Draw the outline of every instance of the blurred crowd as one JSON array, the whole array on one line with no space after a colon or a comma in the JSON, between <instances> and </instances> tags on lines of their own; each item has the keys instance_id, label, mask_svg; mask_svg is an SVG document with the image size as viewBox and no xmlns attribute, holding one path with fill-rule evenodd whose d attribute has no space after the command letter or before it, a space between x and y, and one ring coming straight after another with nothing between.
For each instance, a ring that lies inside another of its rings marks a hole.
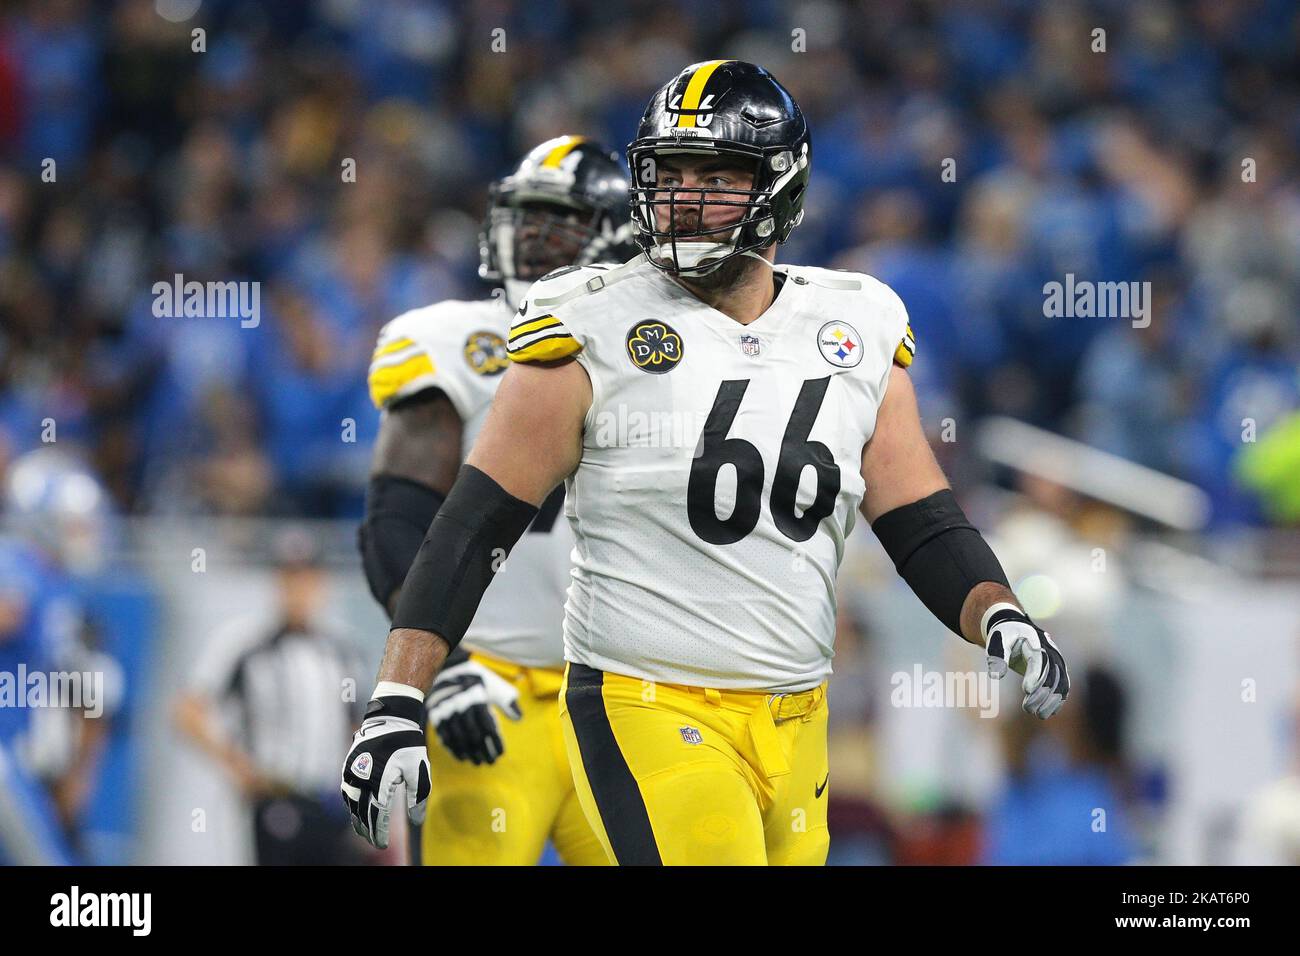
<instances>
[{"instance_id":1,"label":"blurred crowd","mask_svg":"<svg viewBox=\"0 0 1300 956\"><path fill-rule=\"evenodd\" d=\"M478 297L476 234L488 184L533 144L563 131L593 134L622 151L651 92L688 63L723 54L766 64L800 101L814 132L808 215L779 259L869 271L894 286L908 306L921 351L914 372L929 421L1003 412L1195 482L1212 494L1216 523L1290 523L1300 518L1291 467L1300 456L1297 304L1300 300L1300 9L1288 0L1029 2L544 2L152 0L45 0L5 5L0 26L0 464L50 438L82 447L120 510L353 517L358 514L375 420L363 379L376 329L395 313L445 297ZM1051 318L1044 313L1044 283L1085 280L1151 282L1150 327L1123 318ZM259 320L155 316L153 286L183 280L260 283Z\"/></svg>"},{"instance_id":2,"label":"blurred crowd","mask_svg":"<svg viewBox=\"0 0 1300 956\"><path fill-rule=\"evenodd\" d=\"M805 219L777 260L865 271L892 285L907 305L920 350L913 372L928 426L954 421L961 439L981 416L1009 415L1197 484L1209 494L1215 527L1300 525L1300 9L1291 0L835 2L627 0L316 0L22 0L0 6L0 476L8 483L8 519L32 518L28 540L0 539L0 571L22 587L0 588L0 659L95 661L116 675L145 673L152 591L100 580L106 543L47 518L68 512L104 523L115 513L356 519L378 418L367 397L365 373L378 327L400 312L444 298L481 298L477 238L488 186L535 143L561 133L588 133L622 152L651 93L688 63L728 55L765 64L796 96L811 122L814 161ZM1020 509L986 522L1019 585L1035 577L1070 595L1080 705L1045 729L1008 715L992 743L1003 778L967 802L880 792L889 624L845 605L836 659L833 822L840 862L1123 862L1151 855L1146 811L1165 800L1163 779L1124 750L1139 703L1154 691L1114 672L1116 634L1141 645L1112 619L1128 581L1122 562L1100 576L1090 562L1127 521L1060 488L1020 475ZM103 862L124 859L126 808L71 786L67 769L103 754L103 795L136 772L117 741L142 680L117 688L116 730L94 738L66 727L35 780L55 803L51 840ZM1045 306L1045 284L1075 281L1151 283L1144 316L1054 317ZM256 316L158 315L156 285L181 281L257 283ZM1085 839L1066 813L1078 806L1126 806L1102 839ZM935 445L959 484L971 474L972 441ZM1297 834L1293 774L1271 798ZM1045 822L1038 846L1002 828L1029 815ZM32 736L16 716L0 743ZM88 831L88 807L110 821Z\"/></svg>"}]
</instances>

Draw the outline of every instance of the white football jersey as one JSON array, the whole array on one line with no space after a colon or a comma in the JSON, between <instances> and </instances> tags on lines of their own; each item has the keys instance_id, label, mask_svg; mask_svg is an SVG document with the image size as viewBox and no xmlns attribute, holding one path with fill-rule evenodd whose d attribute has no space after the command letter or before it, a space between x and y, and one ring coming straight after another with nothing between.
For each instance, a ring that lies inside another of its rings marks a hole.
<instances>
[{"instance_id":1,"label":"white football jersey","mask_svg":"<svg viewBox=\"0 0 1300 956\"><path fill-rule=\"evenodd\" d=\"M729 689L796 691L816 686L830 674L836 611L835 578L864 490L860 463L895 361L909 365L914 347L904 306L890 288L867 275L778 264L787 277L771 307L747 327L704 304L640 257L625 266L570 269L533 285L508 339L513 361L547 361L574 354L592 379L593 402L585 423L581 464L567 483L565 509L576 538L573 575L564 617L565 656L570 661L646 680Z\"/></svg>"},{"instance_id":2,"label":"white football jersey","mask_svg":"<svg viewBox=\"0 0 1300 956\"><path fill-rule=\"evenodd\" d=\"M441 389L447 396L463 423L463 455L468 456L508 362L505 339L514 313L501 297L482 301L445 301L407 312L388 322L381 331L368 376L371 398L380 409L430 388ZM540 667L563 666L561 626L573 541L571 531L561 516L563 489L556 489L514 549L486 593L463 642L466 646L521 665Z\"/></svg>"}]
</instances>

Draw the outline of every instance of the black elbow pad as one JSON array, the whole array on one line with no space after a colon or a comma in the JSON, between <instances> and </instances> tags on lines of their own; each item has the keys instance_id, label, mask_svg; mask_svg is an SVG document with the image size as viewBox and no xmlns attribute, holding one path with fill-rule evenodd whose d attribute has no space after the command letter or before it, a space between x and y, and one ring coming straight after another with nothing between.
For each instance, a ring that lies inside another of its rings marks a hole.
<instances>
[{"instance_id":1,"label":"black elbow pad","mask_svg":"<svg viewBox=\"0 0 1300 956\"><path fill-rule=\"evenodd\" d=\"M509 494L487 474L468 464L461 467L455 484L432 523L403 586L391 625L433 632L443 638L454 650L469 626L486 590L511 550L540 509Z\"/></svg>"},{"instance_id":2,"label":"black elbow pad","mask_svg":"<svg viewBox=\"0 0 1300 956\"><path fill-rule=\"evenodd\" d=\"M389 600L402 585L428 530L444 501L443 495L427 486L406 478L380 474L371 477L367 489L363 522L358 529L358 544L367 581L372 594L387 613Z\"/></svg>"},{"instance_id":3,"label":"black elbow pad","mask_svg":"<svg viewBox=\"0 0 1300 956\"><path fill-rule=\"evenodd\" d=\"M1000 563L980 533L970 523L949 489L944 489L925 498L890 511L876 519L872 527L901 576L927 608L954 633L961 635L960 616L965 599L976 585L988 581L1010 587Z\"/></svg>"}]
</instances>

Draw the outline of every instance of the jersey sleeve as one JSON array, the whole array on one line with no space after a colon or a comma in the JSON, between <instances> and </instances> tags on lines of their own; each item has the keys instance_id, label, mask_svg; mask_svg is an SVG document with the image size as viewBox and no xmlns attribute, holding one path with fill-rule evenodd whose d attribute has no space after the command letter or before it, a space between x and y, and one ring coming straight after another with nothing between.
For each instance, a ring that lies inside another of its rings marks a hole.
<instances>
[{"instance_id":1,"label":"jersey sleeve","mask_svg":"<svg viewBox=\"0 0 1300 956\"><path fill-rule=\"evenodd\" d=\"M915 340L906 307L902 300L890 286L870 276L862 275L864 298L862 307L871 320L872 332L868 335L874 342L873 348L884 360L886 378L891 366L896 364L906 369L912 364L915 354Z\"/></svg>"},{"instance_id":2,"label":"jersey sleeve","mask_svg":"<svg viewBox=\"0 0 1300 956\"><path fill-rule=\"evenodd\" d=\"M552 361L575 355L582 350L582 345L560 318L550 312L539 315L523 317L511 328L507 349L510 359L515 362L523 363Z\"/></svg>"},{"instance_id":3,"label":"jersey sleeve","mask_svg":"<svg viewBox=\"0 0 1300 956\"><path fill-rule=\"evenodd\" d=\"M863 292L854 310L863 322L863 343L870 358L865 358L859 367L863 380L867 383L872 409L878 409L884 402L893 368L897 366L907 369L913 361L915 347L906 307L902 300L892 288L871 276L860 274Z\"/></svg>"},{"instance_id":4,"label":"jersey sleeve","mask_svg":"<svg viewBox=\"0 0 1300 956\"><path fill-rule=\"evenodd\" d=\"M521 363L547 362L575 356L584 350L585 338L581 332L582 322L578 316L582 309L582 300L591 289L591 280L599 281L599 270L569 267L553 273L535 283L529 290L523 304L523 311L516 319L510 331L507 347L510 360Z\"/></svg>"},{"instance_id":5,"label":"jersey sleeve","mask_svg":"<svg viewBox=\"0 0 1300 956\"><path fill-rule=\"evenodd\" d=\"M368 375L369 392L374 405L382 411L399 401L435 387L445 393L463 420L468 417L471 403L469 389L464 381L456 344L450 337L453 323L432 308L415 310L397 317L383 327L371 358Z\"/></svg>"}]
</instances>

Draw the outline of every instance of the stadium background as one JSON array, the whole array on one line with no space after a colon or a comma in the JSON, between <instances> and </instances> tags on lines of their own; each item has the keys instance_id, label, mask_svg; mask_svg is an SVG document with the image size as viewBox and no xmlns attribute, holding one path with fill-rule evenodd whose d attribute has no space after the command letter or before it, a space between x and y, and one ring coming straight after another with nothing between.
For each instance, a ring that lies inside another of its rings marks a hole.
<instances>
[{"instance_id":1,"label":"stadium background","mask_svg":"<svg viewBox=\"0 0 1300 956\"><path fill-rule=\"evenodd\" d=\"M968 511L989 534L1028 607L1067 649L1078 690L1061 717L1041 727L1022 718L1009 690L995 721L968 709L901 706L896 689L916 672L979 670L980 655L946 635L898 582L871 535L857 533L841 579L843 616L832 696L832 862L1300 862L1300 784L1296 761L1300 466L1300 185L1300 11L1286 0L1048 3L501 2L157 0L8 3L0 15L0 473L49 446L84 463L103 489L79 515L8 497L9 554L35 544L52 557L37 580L14 571L4 591L58 587L82 608L125 685L95 765L65 768L89 786L74 815L81 858L99 862L242 862L248 838L232 788L169 730L169 701L211 635L231 618L273 601L266 544L283 523L309 526L327 545L332 586L323 613L376 662L385 626L365 591L352 540L377 423L363 380L375 333L387 318L442 297L479 297L476 238L487 186L533 144L563 132L591 134L622 150L651 92L687 63L721 55L761 62L788 86L810 119L814 152L806 218L777 260L867 271L893 286L907 304L919 346L913 370L927 427ZM180 273L188 280L258 282L261 320L154 316L152 285ZM1151 321L1048 317L1043 286L1067 279L1151 283ZM1102 451L1152 470L1127 471ZM76 536L81 559L60 556Z\"/></svg>"}]
</instances>

